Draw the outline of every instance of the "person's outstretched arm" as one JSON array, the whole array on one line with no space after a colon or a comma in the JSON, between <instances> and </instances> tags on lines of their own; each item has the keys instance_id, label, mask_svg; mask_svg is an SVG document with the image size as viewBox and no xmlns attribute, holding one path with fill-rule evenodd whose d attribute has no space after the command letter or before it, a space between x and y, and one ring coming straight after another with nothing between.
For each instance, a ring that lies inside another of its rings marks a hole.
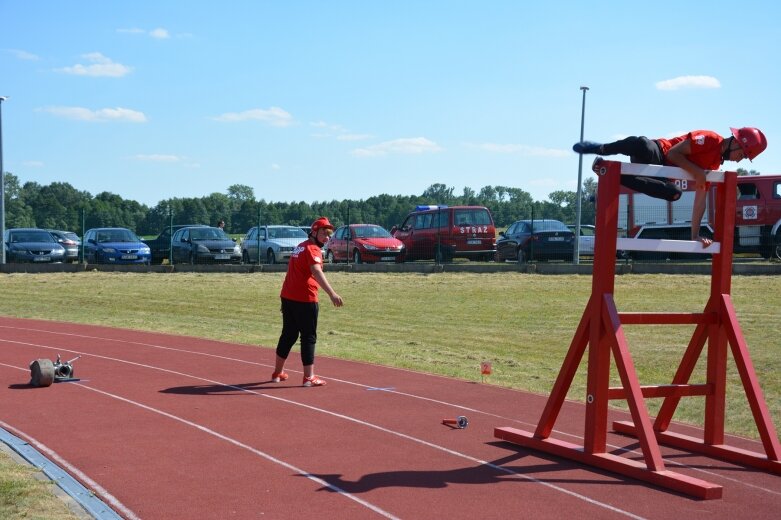
<instances>
[{"instance_id":1,"label":"person's outstretched arm","mask_svg":"<svg viewBox=\"0 0 781 520\"><path fill-rule=\"evenodd\" d=\"M695 190L695 200L692 208L691 227L691 240L699 240L705 248L712 243L712 240L700 236L699 232L703 215L705 211L707 190L707 184L706 179L707 171L690 161L687 156L691 153L691 141L687 139L673 146L668 152L666 157L669 162L683 169L689 173L694 177L696 185Z\"/></svg>"},{"instance_id":2,"label":"person's outstretched arm","mask_svg":"<svg viewBox=\"0 0 781 520\"><path fill-rule=\"evenodd\" d=\"M310 269L312 274L319 285L328 295L334 306L339 307L343 306L343 300L333 289L329 283L324 273L320 264L313 264Z\"/></svg>"}]
</instances>

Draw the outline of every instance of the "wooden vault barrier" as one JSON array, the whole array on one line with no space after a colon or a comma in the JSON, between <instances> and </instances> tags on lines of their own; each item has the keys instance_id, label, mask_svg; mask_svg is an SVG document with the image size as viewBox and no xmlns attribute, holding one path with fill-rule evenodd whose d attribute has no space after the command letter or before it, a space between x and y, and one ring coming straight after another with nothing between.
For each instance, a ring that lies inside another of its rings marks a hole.
<instances>
[{"instance_id":1,"label":"wooden vault barrier","mask_svg":"<svg viewBox=\"0 0 781 520\"><path fill-rule=\"evenodd\" d=\"M702 499L722 498L722 486L666 469L659 443L717 458L781 474L781 448L730 298L737 173L733 172L710 172L707 179L716 185L716 205L715 242L706 249L697 241L617 239L620 174L692 180L691 176L681 168L613 162L597 158L593 167L598 176L596 239L592 283L592 292L537 427L534 433L510 427L496 427L494 434L496 438L641 480ZM615 259L618 245L623 250L712 253L711 292L704 311L700 313L638 313L618 312L614 300ZM696 326L671 385L640 385L623 330L623 325L651 325L692 324ZM729 343L765 452L752 452L725 444L726 379ZM550 438L556 419L588 345L587 388L583 445ZM627 400L633 422L614 422L614 431L637 436L644 461L606 452L608 401L617 399ZM667 431L680 398L687 396L705 396L704 426L701 439ZM707 340L705 383L693 384L689 381ZM664 398L655 421L650 418L644 398ZM622 385L610 388L611 353Z\"/></svg>"}]
</instances>

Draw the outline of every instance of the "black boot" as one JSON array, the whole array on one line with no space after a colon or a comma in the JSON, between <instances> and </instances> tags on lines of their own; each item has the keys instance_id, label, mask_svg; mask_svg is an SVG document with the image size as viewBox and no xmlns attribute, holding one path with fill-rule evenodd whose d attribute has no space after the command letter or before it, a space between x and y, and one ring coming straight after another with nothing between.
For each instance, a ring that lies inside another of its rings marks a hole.
<instances>
[{"instance_id":1,"label":"black boot","mask_svg":"<svg viewBox=\"0 0 781 520\"><path fill-rule=\"evenodd\" d=\"M602 145L603 144L589 141L583 141L573 145L573 151L580 154L601 154Z\"/></svg>"}]
</instances>

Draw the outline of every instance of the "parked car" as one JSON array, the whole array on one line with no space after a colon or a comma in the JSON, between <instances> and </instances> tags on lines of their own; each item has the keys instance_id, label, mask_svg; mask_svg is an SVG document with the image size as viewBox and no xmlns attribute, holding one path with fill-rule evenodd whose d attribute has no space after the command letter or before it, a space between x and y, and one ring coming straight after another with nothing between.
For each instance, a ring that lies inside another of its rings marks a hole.
<instances>
[{"instance_id":1,"label":"parked car","mask_svg":"<svg viewBox=\"0 0 781 520\"><path fill-rule=\"evenodd\" d=\"M572 260L574 253L575 235L568 227L559 221L550 219L541 220L520 220L515 222L505 231L500 233L500 237L497 241L497 261L515 260L521 264L531 260L548 260L553 259Z\"/></svg>"},{"instance_id":2,"label":"parked car","mask_svg":"<svg viewBox=\"0 0 781 520\"><path fill-rule=\"evenodd\" d=\"M182 227L174 233L172 239L172 255L174 263L188 263L192 264L209 263L241 263L242 255L240 246L220 228L205 226Z\"/></svg>"},{"instance_id":3,"label":"parked car","mask_svg":"<svg viewBox=\"0 0 781 520\"><path fill-rule=\"evenodd\" d=\"M274 225L265 225L251 228L242 240L242 250L241 255L245 263L256 263L260 260L270 264L288 261L294 248L307 239L308 235L300 226Z\"/></svg>"},{"instance_id":4,"label":"parked car","mask_svg":"<svg viewBox=\"0 0 781 520\"><path fill-rule=\"evenodd\" d=\"M7 263L47 263L64 262L66 251L47 230L35 228L17 228L5 230L3 238L6 259Z\"/></svg>"},{"instance_id":5,"label":"parked car","mask_svg":"<svg viewBox=\"0 0 781 520\"><path fill-rule=\"evenodd\" d=\"M179 229L186 227L206 226L202 224L178 224L170 226L166 226L156 238L143 241L150 247L152 256L152 262L159 265L163 260L169 258L172 234Z\"/></svg>"},{"instance_id":6,"label":"parked car","mask_svg":"<svg viewBox=\"0 0 781 520\"><path fill-rule=\"evenodd\" d=\"M580 228L579 251L580 255L594 255L595 230L595 226L591 225L585 225L581 224ZM572 224L567 226L574 234L576 231L576 225Z\"/></svg>"},{"instance_id":7,"label":"parked car","mask_svg":"<svg viewBox=\"0 0 781 520\"><path fill-rule=\"evenodd\" d=\"M667 224L648 224L640 227L637 233L633 238L646 239L687 240L691 240L691 225L688 221L679 223ZM701 260L709 258L711 255L692 253L656 252L644 251L617 251L618 258L630 258L635 260L652 261L680 260L685 259ZM700 226L700 236L713 239L713 230L708 223Z\"/></svg>"},{"instance_id":8,"label":"parked car","mask_svg":"<svg viewBox=\"0 0 781 520\"><path fill-rule=\"evenodd\" d=\"M84 257L87 263L104 264L151 264L151 252L149 247L131 230L119 227L112 228L94 228L87 231L84 237Z\"/></svg>"},{"instance_id":9,"label":"parked car","mask_svg":"<svg viewBox=\"0 0 781 520\"><path fill-rule=\"evenodd\" d=\"M65 248L65 262L78 262L79 260L81 244L81 238L74 232L58 230L50 230L48 232L54 237L57 242Z\"/></svg>"},{"instance_id":10,"label":"parked car","mask_svg":"<svg viewBox=\"0 0 781 520\"><path fill-rule=\"evenodd\" d=\"M496 251L496 232L493 220L489 210L481 206L446 206L425 205L417 207L408 215L400 226L394 226L390 231L393 237L401 241L405 247L403 255L404 261L434 259L439 262L452 260L457 257L487 261L493 259Z\"/></svg>"},{"instance_id":11,"label":"parked car","mask_svg":"<svg viewBox=\"0 0 781 520\"><path fill-rule=\"evenodd\" d=\"M331 238L324 246L326 262L333 263L350 260L357 264L364 262L372 263L377 262L399 262L403 259L404 244L393 236L384 228L378 225L370 224L353 224L337 228Z\"/></svg>"}]
</instances>

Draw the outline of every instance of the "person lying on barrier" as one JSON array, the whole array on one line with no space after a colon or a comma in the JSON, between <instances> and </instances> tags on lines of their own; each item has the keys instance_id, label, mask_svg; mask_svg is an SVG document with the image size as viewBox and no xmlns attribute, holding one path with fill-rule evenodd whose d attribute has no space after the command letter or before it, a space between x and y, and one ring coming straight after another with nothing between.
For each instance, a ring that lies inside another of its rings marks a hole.
<instances>
[{"instance_id":1,"label":"person lying on barrier","mask_svg":"<svg viewBox=\"0 0 781 520\"><path fill-rule=\"evenodd\" d=\"M730 128L732 135L727 139L710 130L694 130L684 135L668 139L663 138L651 140L643 136L632 136L616 141L604 144L588 141L579 142L573 145L573 150L580 154L616 155L617 154L629 156L632 163L674 166L680 167L692 175L696 182L695 200L692 208L691 229L691 239L702 242L704 248L711 244L712 240L699 236L699 229L704 214L708 187L707 174L709 170L718 170L725 160L738 162L745 158L752 160L767 148L767 140L760 129L749 127ZM681 189L669 179L627 175L621 175L621 184L633 190L653 197L671 201L678 200L681 196Z\"/></svg>"}]
</instances>

